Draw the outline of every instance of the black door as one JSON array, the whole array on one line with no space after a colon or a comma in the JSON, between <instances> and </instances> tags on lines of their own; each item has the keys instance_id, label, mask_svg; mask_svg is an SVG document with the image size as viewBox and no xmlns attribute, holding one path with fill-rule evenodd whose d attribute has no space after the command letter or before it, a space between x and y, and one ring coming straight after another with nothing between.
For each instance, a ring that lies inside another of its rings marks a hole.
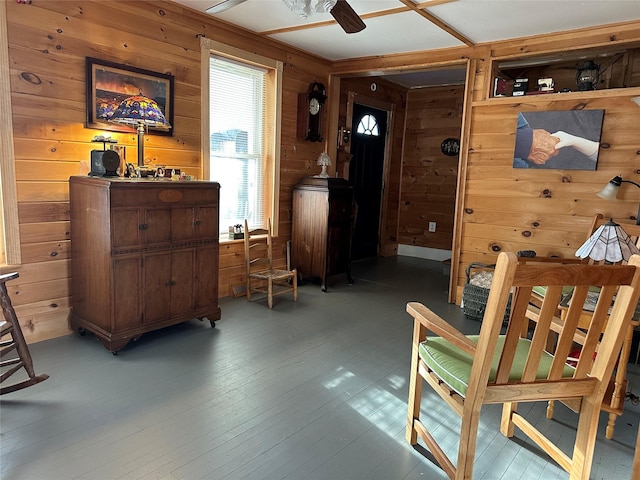
<instances>
[{"instance_id":1,"label":"black door","mask_svg":"<svg viewBox=\"0 0 640 480\"><path fill-rule=\"evenodd\" d=\"M355 260L378 256L378 251L385 148L385 142L387 126L387 112L379 109L358 104L354 104L351 143L351 153L353 157L350 162L349 181L354 188L354 197L358 209L352 244L352 259Z\"/></svg>"}]
</instances>

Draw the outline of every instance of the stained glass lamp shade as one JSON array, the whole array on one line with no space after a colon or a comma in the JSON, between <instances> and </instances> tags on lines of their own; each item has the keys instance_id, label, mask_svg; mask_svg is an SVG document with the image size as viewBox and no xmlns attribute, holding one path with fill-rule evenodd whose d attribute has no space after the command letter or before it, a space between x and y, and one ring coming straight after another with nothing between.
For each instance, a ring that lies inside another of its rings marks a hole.
<instances>
[{"instance_id":1,"label":"stained glass lamp shade","mask_svg":"<svg viewBox=\"0 0 640 480\"><path fill-rule=\"evenodd\" d=\"M617 224L613 220L609 220L606 224L601 225L585 243L576 251L575 255L583 259L588 257L596 261L604 261L614 263L629 259L634 254L640 254L638 249L621 225Z\"/></svg>"},{"instance_id":2,"label":"stained glass lamp shade","mask_svg":"<svg viewBox=\"0 0 640 480\"><path fill-rule=\"evenodd\" d=\"M111 122L125 125L136 126L138 135L138 167L144 166L144 130L145 126L163 129L167 129L171 127L157 103L153 100L140 94L129 97L122 101L110 119Z\"/></svg>"}]
</instances>

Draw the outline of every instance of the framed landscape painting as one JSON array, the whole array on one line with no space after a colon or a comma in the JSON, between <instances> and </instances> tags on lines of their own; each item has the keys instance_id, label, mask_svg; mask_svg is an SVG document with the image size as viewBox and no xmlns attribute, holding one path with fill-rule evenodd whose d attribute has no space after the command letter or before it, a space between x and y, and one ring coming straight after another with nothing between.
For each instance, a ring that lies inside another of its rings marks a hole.
<instances>
[{"instance_id":1,"label":"framed landscape painting","mask_svg":"<svg viewBox=\"0 0 640 480\"><path fill-rule=\"evenodd\" d=\"M87 79L87 114L86 127L113 131L126 132L133 131L130 127L109 122L110 118L123 100L133 95L141 94L152 99L157 103L169 124L173 126L173 118L174 108L173 101L174 77L169 74L164 74L88 57L86 61ZM149 132L161 135L172 135L173 127L166 129L160 129L149 127Z\"/></svg>"}]
</instances>

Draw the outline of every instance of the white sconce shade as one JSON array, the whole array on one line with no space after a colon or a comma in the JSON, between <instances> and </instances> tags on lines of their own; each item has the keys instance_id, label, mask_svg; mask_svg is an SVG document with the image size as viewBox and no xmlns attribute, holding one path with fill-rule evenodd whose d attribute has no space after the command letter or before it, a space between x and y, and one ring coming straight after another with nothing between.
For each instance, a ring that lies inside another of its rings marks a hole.
<instances>
[{"instance_id":1,"label":"white sconce shade","mask_svg":"<svg viewBox=\"0 0 640 480\"><path fill-rule=\"evenodd\" d=\"M639 106L640 106L640 96L635 96L637 97L632 97L631 100L633 102Z\"/></svg>"},{"instance_id":2,"label":"white sconce shade","mask_svg":"<svg viewBox=\"0 0 640 480\"><path fill-rule=\"evenodd\" d=\"M597 193L597 196L611 201L616 200L618 191L620 186L622 182L622 179L619 175L610 180L601 191Z\"/></svg>"}]
</instances>

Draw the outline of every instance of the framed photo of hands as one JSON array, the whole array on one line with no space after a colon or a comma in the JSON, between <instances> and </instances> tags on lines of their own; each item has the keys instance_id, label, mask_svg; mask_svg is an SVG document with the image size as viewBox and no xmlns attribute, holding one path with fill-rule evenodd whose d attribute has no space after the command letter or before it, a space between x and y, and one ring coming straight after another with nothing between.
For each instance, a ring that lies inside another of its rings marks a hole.
<instances>
[{"instance_id":1,"label":"framed photo of hands","mask_svg":"<svg viewBox=\"0 0 640 480\"><path fill-rule=\"evenodd\" d=\"M604 114L604 110L571 110L565 111L518 112L513 164L513 168L534 168L588 170L596 170Z\"/></svg>"}]
</instances>

